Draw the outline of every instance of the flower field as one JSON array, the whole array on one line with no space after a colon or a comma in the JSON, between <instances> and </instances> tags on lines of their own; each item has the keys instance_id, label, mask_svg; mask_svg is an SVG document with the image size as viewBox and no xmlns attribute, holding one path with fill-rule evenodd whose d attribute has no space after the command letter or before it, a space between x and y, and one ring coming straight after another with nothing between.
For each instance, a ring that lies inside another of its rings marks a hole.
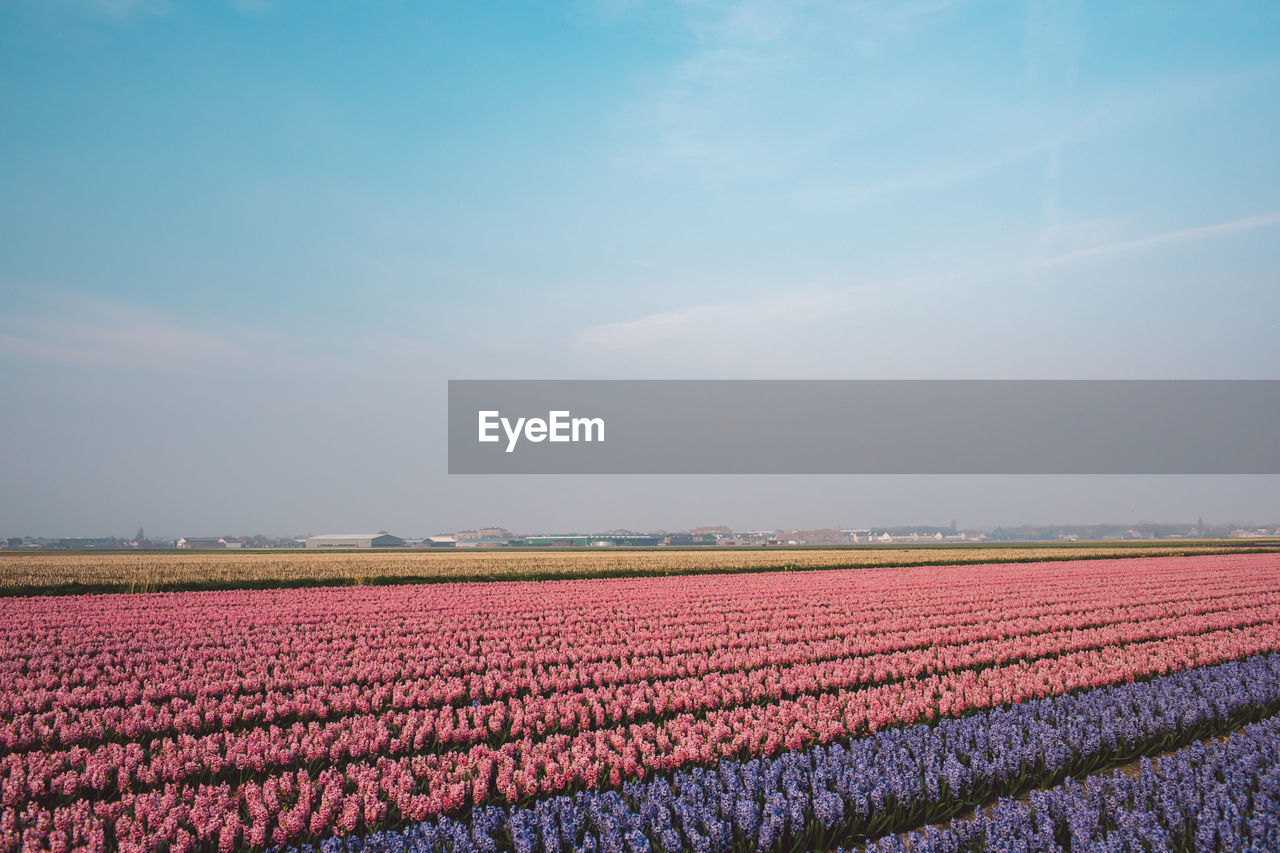
<instances>
[{"instance_id":1,"label":"flower field","mask_svg":"<svg viewBox=\"0 0 1280 853\"><path fill-rule=\"evenodd\" d=\"M1280 556L1243 555L667 577L0 599L0 849L162 850L299 848L484 850L725 850L830 848L948 818L969 807L1226 732L1280 708L1280 617ZM982 833L968 824L928 841L938 849L961 849ZM1053 831L1075 819L1072 805L1060 805Z\"/></svg>"}]
</instances>

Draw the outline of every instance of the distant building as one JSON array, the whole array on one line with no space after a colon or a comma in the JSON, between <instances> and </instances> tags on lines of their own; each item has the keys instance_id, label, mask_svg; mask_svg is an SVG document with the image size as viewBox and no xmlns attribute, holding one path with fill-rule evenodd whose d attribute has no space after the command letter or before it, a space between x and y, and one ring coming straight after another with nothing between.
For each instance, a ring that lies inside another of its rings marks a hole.
<instances>
[{"instance_id":1,"label":"distant building","mask_svg":"<svg viewBox=\"0 0 1280 853\"><path fill-rule=\"evenodd\" d=\"M528 546L547 547L585 547L590 545L593 537L581 535L570 534L565 535L528 536L524 538L523 544Z\"/></svg>"},{"instance_id":2,"label":"distant building","mask_svg":"<svg viewBox=\"0 0 1280 853\"><path fill-rule=\"evenodd\" d=\"M663 544L662 538L654 535L632 534L564 534L560 535L542 535L530 536L508 542L508 545L530 547L588 547L607 546L630 547L650 547Z\"/></svg>"},{"instance_id":3,"label":"distant building","mask_svg":"<svg viewBox=\"0 0 1280 853\"><path fill-rule=\"evenodd\" d=\"M1266 528L1258 528L1252 529L1238 528L1232 530L1230 535L1234 538L1268 537L1272 533Z\"/></svg>"},{"instance_id":4,"label":"distant building","mask_svg":"<svg viewBox=\"0 0 1280 853\"><path fill-rule=\"evenodd\" d=\"M422 546L435 548L446 547L456 547L459 541L454 535L440 535L438 536L432 536L428 537L422 541Z\"/></svg>"},{"instance_id":5,"label":"distant building","mask_svg":"<svg viewBox=\"0 0 1280 853\"><path fill-rule=\"evenodd\" d=\"M505 542L516 537L508 530L501 527L488 527L472 530L456 531L454 536L458 542L469 541L486 542Z\"/></svg>"},{"instance_id":6,"label":"distant building","mask_svg":"<svg viewBox=\"0 0 1280 853\"><path fill-rule=\"evenodd\" d=\"M617 534L603 537L616 546L625 547L649 547L658 545L662 543L662 537L656 535L634 534Z\"/></svg>"},{"instance_id":7,"label":"distant building","mask_svg":"<svg viewBox=\"0 0 1280 853\"><path fill-rule=\"evenodd\" d=\"M663 540L663 544L674 546L698 546L713 545L717 544L717 538L716 534L710 533L677 533L667 535Z\"/></svg>"},{"instance_id":8,"label":"distant building","mask_svg":"<svg viewBox=\"0 0 1280 853\"><path fill-rule=\"evenodd\" d=\"M835 529L813 529L811 530L799 530L793 531L792 536L802 544L844 544L850 541L843 531Z\"/></svg>"},{"instance_id":9,"label":"distant building","mask_svg":"<svg viewBox=\"0 0 1280 853\"><path fill-rule=\"evenodd\" d=\"M200 537L185 537L177 540L176 547L179 549L200 550L219 549L226 549L228 545L227 541L222 538Z\"/></svg>"},{"instance_id":10,"label":"distant building","mask_svg":"<svg viewBox=\"0 0 1280 853\"><path fill-rule=\"evenodd\" d=\"M404 539L384 533L374 533L372 534L329 534L310 537L304 540L305 548L326 549L357 549L403 547L405 543Z\"/></svg>"}]
</instances>

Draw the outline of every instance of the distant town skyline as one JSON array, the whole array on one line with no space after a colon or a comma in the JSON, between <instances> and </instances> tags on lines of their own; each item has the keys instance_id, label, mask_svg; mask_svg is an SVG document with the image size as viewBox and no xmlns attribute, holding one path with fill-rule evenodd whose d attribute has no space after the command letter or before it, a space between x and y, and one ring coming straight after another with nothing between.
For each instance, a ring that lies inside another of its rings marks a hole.
<instances>
[{"instance_id":1,"label":"distant town skyline","mask_svg":"<svg viewBox=\"0 0 1280 853\"><path fill-rule=\"evenodd\" d=\"M222 533L176 536L171 534L147 535L142 527L131 537L38 536L0 535L0 548L14 549L47 547L126 548L168 547L202 549L311 546L318 540L325 540L321 547L348 547L348 540L388 540L372 547L409 546L442 547L533 545L611 545L634 546L661 545L798 545L870 544L934 539L955 542L1043 540L1155 539L1280 537L1280 519L1267 523L1233 520L1214 522L1199 518L1192 522L1105 522L1088 524L1002 525L990 528L960 526L954 518L945 524L913 524L793 528L783 527L735 528L728 525L703 525L669 529L641 530L624 527L605 529L572 527L534 532L495 526L399 535L383 529L356 534L315 533L271 534Z\"/></svg>"}]
</instances>

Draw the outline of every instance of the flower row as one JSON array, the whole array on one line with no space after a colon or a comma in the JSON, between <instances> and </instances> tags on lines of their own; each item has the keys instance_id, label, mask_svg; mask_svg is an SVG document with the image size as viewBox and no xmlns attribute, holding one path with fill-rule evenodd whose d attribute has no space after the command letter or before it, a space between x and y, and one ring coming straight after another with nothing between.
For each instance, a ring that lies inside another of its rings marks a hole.
<instances>
[{"instance_id":1,"label":"flower row","mask_svg":"<svg viewBox=\"0 0 1280 853\"><path fill-rule=\"evenodd\" d=\"M760 642L749 650L724 647L697 654L686 652L632 657L626 662L601 657L602 647L594 634L572 637L577 646L569 663L545 665L481 654L478 660L451 660L452 651L429 636L404 644L398 657L352 670L350 661L317 654L303 660L280 654L246 660L243 649L226 648L216 668L209 660L193 659L181 647L187 632L172 630L165 632L188 675L166 682L164 667L145 673L152 693L172 691L164 685L206 683L203 695L153 702L136 690L115 686L54 692L47 689L0 691L15 708L48 708L42 712L24 711L0 723L0 749L85 745L122 736L131 739L160 736L167 733L197 735L236 726L281 724L396 708L463 707L531 694L549 696L569 691L800 664L978 641L1058 632L1229 610L1244 604L1263 605L1280 601L1274 589L1188 597L1188 587L1209 564L1202 560L1185 566L1183 582L1167 584L1164 594L1185 596L1122 609L1097 605L1106 594L1076 592L1068 615L1040 616L1002 612L981 623L920 630L863 622L853 617L825 630L836 635L820 641L776 642L737 630L732 637ZM217 668L233 667L250 672L264 662L294 682L313 681L313 686L281 691L267 690L263 681L219 682ZM1233 568L1254 583L1274 584L1276 571L1258 573L1256 562ZM445 673L454 666L487 665L465 678ZM1128 593L1123 574L1106 584L1109 594ZM27 662L25 678L41 677L43 662ZM812 618L826 613L819 598L809 608ZM708 632L709 640L726 640L723 619L717 633ZM1010 594L1025 591L1027 568L1021 586L1010 584Z\"/></svg>"},{"instance_id":2,"label":"flower row","mask_svg":"<svg viewBox=\"0 0 1280 853\"><path fill-rule=\"evenodd\" d=\"M379 686L415 679L467 678L472 700L494 672L545 671L550 678L571 677L600 662L600 679L628 678L626 669L667 660L674 672L720 654L760 648L776 663L786 663L787 647L858 637L862 653L896 650L966 625L976 637L1066 629L1191 611L1149 609L1227 597L1274 593L1268 577L1256 575L1257 555L1176 561L1147 577L1148 565L1089 564L1108 578L1104 585L1072 564L1035 568L979 567L933 572L930 597L914 596L910 577L901 588L885 588L884 572L831 572L807 577L803 588L788 574L734 579L735 600L712 586L650 582L630 598L591 582L563 585L551 611L518 633L519 619L504 614L529 607L496 594L489 600L460 588L387 588L379 599L344 590L287 590L250 598L242 593L151 596L152 611L142 610L127 596L96 598L91 610L81 600L51 599L0 602L7 619L0 628L0 716L77 706L114 705L356 683ZM188 598L209 608L203 619L190 615ZM554 682L524 683L519 689L558 690ZM223 604L197 596L228 597ZM1000 604L992 604L992 589L998 589ZM457 604L448 595L467 592Z\"/></svg>"}]
</instances>

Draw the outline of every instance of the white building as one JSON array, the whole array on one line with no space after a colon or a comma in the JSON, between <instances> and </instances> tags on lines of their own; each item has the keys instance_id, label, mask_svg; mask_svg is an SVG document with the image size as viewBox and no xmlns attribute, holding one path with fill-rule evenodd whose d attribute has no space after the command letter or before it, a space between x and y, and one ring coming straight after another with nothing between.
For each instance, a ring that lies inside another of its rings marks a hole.
<instances>
[{"instance_id":1,"label":"white building","mask_svg":"<svg viewBox=\"0 0 1280 853\"><path fill-rule=\"evenodd\" d=\"M177 540L176 545L177 549L192 550L225 549L231 546L227 540L223 538L201 537L185 537ZM235 547L239 547L238 540Z\"/></svg>"},{"instance_id":2,"label":"white building","mask_svg":"<svg viewBox=\"0 0 1280 853\"><path fill-rule=\"evenodd\" d=\"M398 537L383 533L371 534L329 534L310 537L304 540L305 548L355 549L401 547L405 545L405 540Z\"/></svg>"}]
</instances>

